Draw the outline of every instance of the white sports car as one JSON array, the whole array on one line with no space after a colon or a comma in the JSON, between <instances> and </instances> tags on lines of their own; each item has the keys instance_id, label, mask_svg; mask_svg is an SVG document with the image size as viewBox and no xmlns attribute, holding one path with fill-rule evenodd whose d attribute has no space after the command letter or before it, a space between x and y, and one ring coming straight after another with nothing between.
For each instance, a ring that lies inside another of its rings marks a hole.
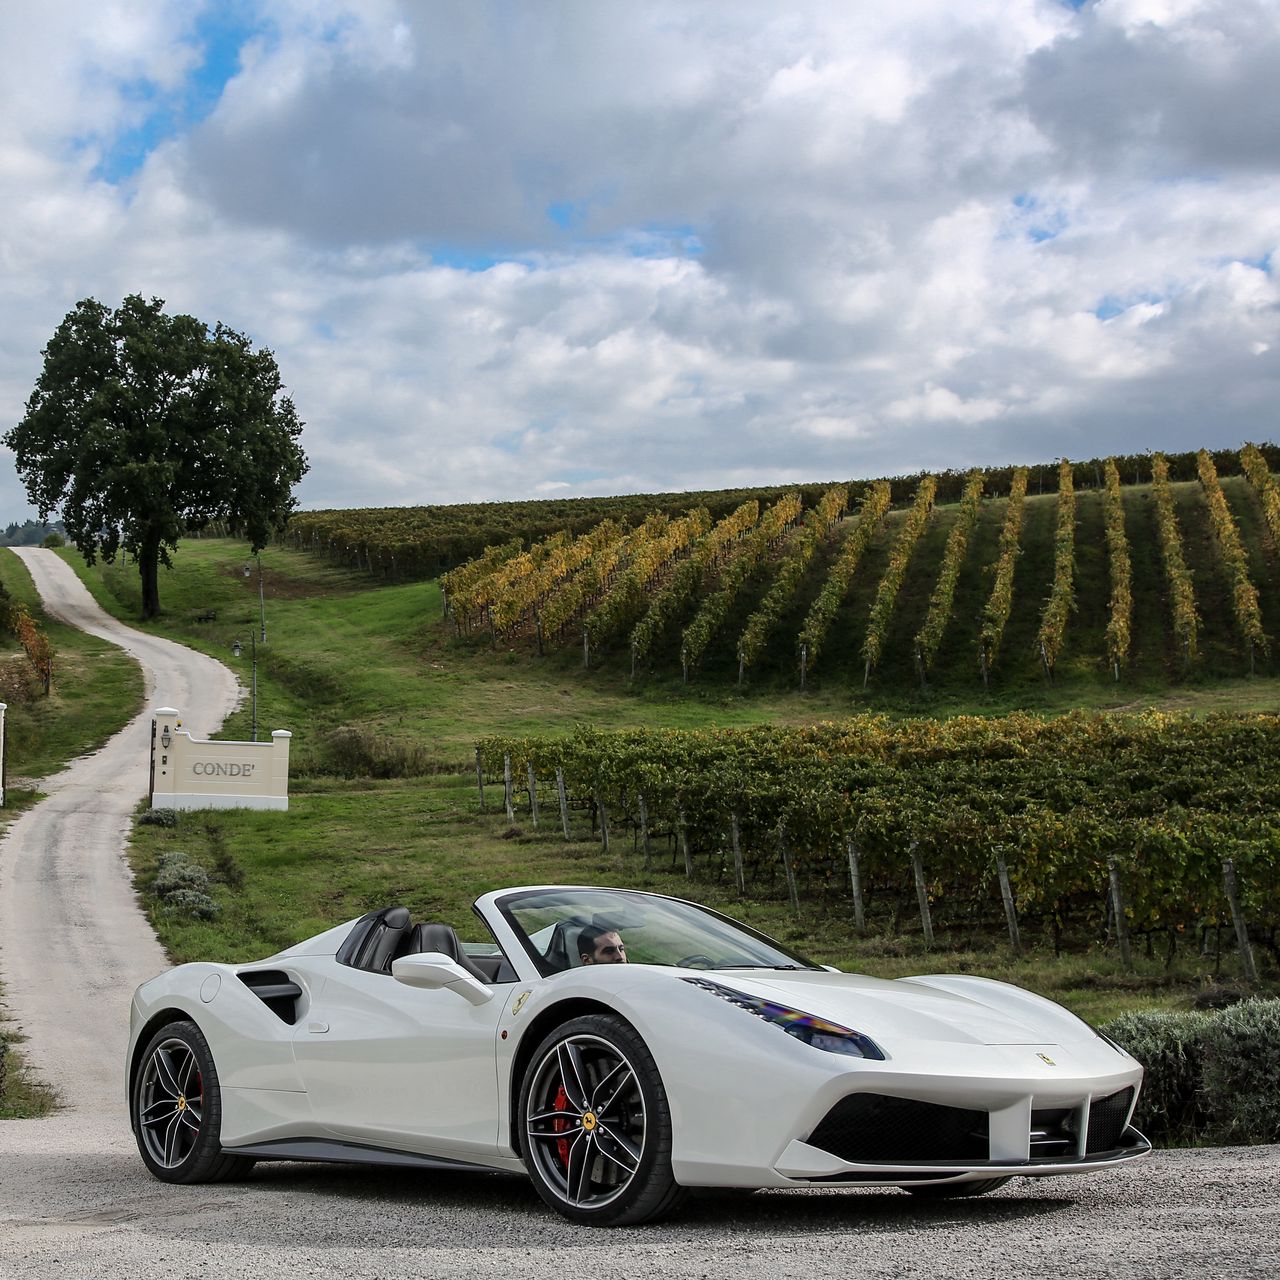
<instances>
[{"instance_id":1,"label":"white sports car","mask_svg":"<svg viewBox=\"0 0 1280 1280\"><path fill-rule=\"evenodd\" d=\"M1133 1057L1064 1009L1022 989L977 977L948 975L882 981L821 967L714 911L675 898L609 888L521 887L485 894L473 907L493 941L462 946L448 924L413 922L404 906L370 912L256 964L184 964L140 986L133 999L126 1082L132 1122L143 1161L160 1180L195 1183L235 1176L257 1160L324 1160L527 1172L542 1198L572 1221L605 1225L640 1223L670 1211L689 1187L893 1186L932 1197L978 1195L1014 1177L1083 1173L1144 1155L1151 1146L1130 1124L1143 1071Z\"/></svg>"}]
</instances>

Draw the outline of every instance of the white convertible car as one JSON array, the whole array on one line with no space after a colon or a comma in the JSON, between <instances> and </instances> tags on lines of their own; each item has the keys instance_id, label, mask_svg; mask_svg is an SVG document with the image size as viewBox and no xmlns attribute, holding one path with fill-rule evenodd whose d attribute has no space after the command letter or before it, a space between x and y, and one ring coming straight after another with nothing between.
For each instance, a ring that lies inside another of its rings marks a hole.
<instances>
[{"instance_id":1,"label":"white convertible car","mask_svg":"<svg viewBox=\"0 0 1280 1280\"><path fill-rule=\"evenodd\" d=\"M1016 1177L1079 1174L1142 1156L1151 1146L1130 1124L1143 1070L1126 1052L1061 1007L1018 988L969 975L877 980L820 967L714 911L674 898L612 889L552 886L509 889L481 896L474 908L493 941L462 946L448 924L416 923L402 906L370 912L256 964L185 964L140 986L133 1001L126 1079L131 1118L143 1162L161 1180L192 1183L236 1176L256 1160L321 1160L527 1172L542 1198L572 1221L605 1225L640 1223L670 1211L689 1187L895 1186L926 1197L977 1195Z\"/></svg>"}]
</instances>

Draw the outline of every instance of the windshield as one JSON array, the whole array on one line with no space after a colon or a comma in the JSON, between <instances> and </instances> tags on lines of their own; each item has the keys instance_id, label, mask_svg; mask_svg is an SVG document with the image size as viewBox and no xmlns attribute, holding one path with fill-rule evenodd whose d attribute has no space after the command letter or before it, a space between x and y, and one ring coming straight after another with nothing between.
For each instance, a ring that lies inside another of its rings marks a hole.
<instances>
[{"instance_id":1,"label":"windshield","mask_svg":"<svg viewBox=\"0 0 1280 1280\"><path fill-rule=\"evenodd\" d=\"M566 888L533 890L504 896L496 904L513 928L540 971L545 975L582 965L583 934L618 933L629 962L700 969L758 968L816 968L811 962L758 933L711 910L673 899L619 890Z\"/></svg>"}]
</instances>

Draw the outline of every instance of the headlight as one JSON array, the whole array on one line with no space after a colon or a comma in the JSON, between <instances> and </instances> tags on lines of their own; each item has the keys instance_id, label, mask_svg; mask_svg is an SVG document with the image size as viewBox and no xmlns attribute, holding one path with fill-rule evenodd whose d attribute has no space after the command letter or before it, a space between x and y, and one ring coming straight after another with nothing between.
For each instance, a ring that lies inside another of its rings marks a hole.
<instances>
[{"instance_id":1,"label":"headlight","mask_svg":"<svg viewBox=\"0 0 1280 1280\"><path fill-rule=\"evenodd\" d=\"M779 1027L787 1034L814 1048L841 1055L873 1060L885 1060L886 1055L873 1041L861 1033L813 1015L735 990L707 979L688 977L682 979L760 1019Z\"/></svg>"}]
</instances>

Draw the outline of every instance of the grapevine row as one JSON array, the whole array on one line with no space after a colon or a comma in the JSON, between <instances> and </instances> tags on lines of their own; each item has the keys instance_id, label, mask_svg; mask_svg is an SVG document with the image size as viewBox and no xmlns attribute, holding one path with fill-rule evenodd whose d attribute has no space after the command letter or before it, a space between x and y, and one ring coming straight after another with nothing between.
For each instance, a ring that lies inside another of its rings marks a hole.
<instances>
[{"instance_id":1,"label":"grapevine row","mask_svg":"<svg viewBox=\"0 0 1280 1280\"><path fill-rule=\"evenodd\" d=\"M1152 457L1153 492L1161 551L1169 590L1174 634L1183 653L1185 662L1189 666L1196 658L1199 621L1190 574L1182 550L1182 540L1174 508L1167 461L1161 453Z\"/></svg>"},{"instance_id":2,"label":"grapevine row","mask_svg":"<svg viewBox=\"0 0 1280 1280\"><path fill-rule=\"evenodd\" d=\"M932 513L937 484L935 476L925 476L921 481L913 503L890 554L889 562L883 575L872 607L861 655L865 661L864 688L871 671L877 665L900 589L912 557Z\"/></svg>"},{"instance_id":3,"label":"grapevine row","mask_svg":"<svg viewBox=\"0 0 1280 1280\"><path fill-rule=\"evenodd\" d=\"M1280 488L1270 470L1266 459L1257 446L1250 443L1244 446L1240 455L1243 469L1262 506L1265 522L1275 545L1280 548Z\"/></svg>"},{"instance_id":4,"label":"grapevine row","mask_svg":"<svg viewBox=\"0 0 1280 1280\"><path fill-rule=\"evenodd\" d=\"M1068 617L1074 606L1075 503L1072 467L1064 458L1061 467L1055 544L1054 575L1049 598L1043 613L1038 638L1040 652L1046 671L1052 674L1063 642Z\"/></svg>"},{"instance_id":5,"label":"grapevine row","mask_svg":"<svg viewBox=\"0 0 1280 1280\"><path fill-rule=\"evenodd\" d=\"M881 481L871 487L863 501L855 527L846 539L817 597L811 607L799 634L797 641L803 668L811 669L816 661L829 628L848 591L850 583L861 559L880 527L891 503L891 491L888 483Z\"/></svg>"},{"instance_id":6,"label":"grapevine row","mask_svg":"<svg viewBox=\"0 0 1280 1280\"><path fill-rule=\"evenodd\" d=\"M792 541L779 567L774 582L757 608L749 618L738 641L739 682L746 670L755 664L763 650L770 631L800 588L805 574L819 547L837 521L841 518L848 499L847 486L837 486L825 494L815 510L810 512L803 528Z\"/></svg>"},{"instance_id":7,"label":"grapevine row","mask_svg":"<svg viewBox=\"0 0 1280 1280\"><path fill-rule=\"evenodd\" d=\"M1114 459L1108 458L1105 465L1104 521L1108 554L1111 591L1106 635L1107 655L1117 680L1128 656L1130 646L1132 609L1133 604L1131 562L1125 522L1119 474Z\"/></svg>"},{"instance_id":8,"label":"grapevine row","mask_svg":"<svg viewBox=\"0 0 1280 1280\"><path fill-rule=\"evenodd\" d=\"M802 507L799 493L792 493L779 500L763 516L756 527L728 562L714 590L704 597L693 619L682 633L681 661L686 674L701 658L746 583L770 550L800 515Z\"/></svg>"},{"instance_id":9,"label":"grapevine row","mask_svg":"<svg viewBox=\"0 0 1280 1280\"><path fill-rule=\"evenodd\" d=\"M1255 648L1266 654L1270 648L1263 630L1258 592L1250 576L1247 556L1241 541L1237 526L1227 504L1215 465L1207 452L1202 449L1198 455L1199 478L1207 501L1214 538L1220 560L1225 568L1231 589L1233 610L1238 628L1252 655Z\"/></svg>"},{"instance_id":10,"label":"grapevine row","mask_svg":"<svg viewBox=\"0 0 1280 1280\"><path fill-rule=\"evenodd\" d=\"M993 588L983 612L983 622L980 638L980 660L984 681L995 662L1012 607L1014 574L1020 546L1024 502L1028 479L1026 467L1017 469L1012 477L1008 507L1000 538Z\"/></svg>"},{"instance_id":11,"label":"grapevine row","mask_svg":"<svg viewBox=\"0 0 1280 1280\"><path fill-rule=\"evenodd\" d=\"M690 556L678 564L668 579L654 594L646 612L633 629L630 638L633 676L637 663L645 661L660 638L675 621L684 614L701 589L705 577L736 542L754 527L759 517L759 503L753 500L743 504L716 524L695 546Z\"/></svg>"},{"instance_id":12,"label":"grapevine row","mask_svg":"<svg viewBox=\"0 0 1280 1280\"><path fill-rule=\"evenodd\" d=\"M972 532L977 522L984 485L982 470L975 469L969 475L962 497L959 514L947 540L937 583L931 596L925 620L915 640L915 652L922 672L927 671L940 644L951 616L956 586Z\"/></svg>"},{"instance_id":13,"label":"grapevine row","mask_svg":"<svg viewBox=\"0 0 1280 1280\"><path fill-rule=\"evenodd\" d=\"M796 873L826 897L844 877L850 843L857 846L870 890L910 892L909 849L917 848L935 880L954 896L991 891L997 851L1006 856L1019 904L1049 912L1102 911L1110 858L1124 874L1133 925L1175 930L1225 916L1221 859L1231 857L1247 888L1246 907L1259 924L1280 922L1280 717L1266 715L1193 717L1156 713L1135 717L1076 712L1056 719L961 717L945 722L864 716L836 724L709 731L580 731L563 738L490 738L479 744L482 768L500 777L505 755L519 777L530 764L541 778L560 774L571 794L605 804L613 830L636 820L642 796L649 826L681 827L709 870L724 866L731 817L747 846L769 854L755 865L760 876L776 863L776 833L782 828Z\"/></svg>"}]
</instances>

